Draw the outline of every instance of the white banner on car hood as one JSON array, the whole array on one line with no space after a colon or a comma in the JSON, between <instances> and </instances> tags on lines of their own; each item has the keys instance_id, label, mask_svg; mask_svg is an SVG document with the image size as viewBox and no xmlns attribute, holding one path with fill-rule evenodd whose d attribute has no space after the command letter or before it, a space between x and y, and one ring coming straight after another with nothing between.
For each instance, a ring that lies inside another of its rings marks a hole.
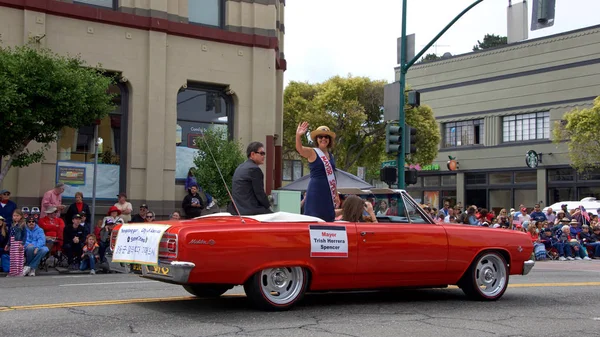
<instances>
[{"instance_id":1,"label":"white banner on car hood","mask_svg":"<svg viewBox=\"0 0 600 337\"><path fill-rule=\"evenodd\" d=\"M163 234L170 226L162 224L127 224L120 227L116 240L112 261L126 263L134 263L146 265L158 265L159 247L160 241Z\"/></svg>"}]
</instances>

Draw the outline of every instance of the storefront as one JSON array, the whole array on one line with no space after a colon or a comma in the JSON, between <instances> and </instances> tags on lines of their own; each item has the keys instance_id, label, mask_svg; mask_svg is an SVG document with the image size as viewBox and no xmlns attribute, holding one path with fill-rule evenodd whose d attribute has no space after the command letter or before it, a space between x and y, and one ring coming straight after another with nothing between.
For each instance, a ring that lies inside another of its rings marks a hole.
<instances>
[{"instance_id":1,"label":"storefront","mask_svg":"<svg viewBox=\"0 0 600 337\"><path fill-rule=\"evenodd\" d=\"M435 164L426 166L419 172L419 176L415 185L406 186L408 193L418 202L424 204L429 204L433 207L438 209L442 207L445 201L450 201L450 206L454 206L457 202L457 190L456 188L457 176L455 172L440 172L440 166Z\"/></svg>"},{"instance_id":2,"label":"storefront","mask_svg":"<svg viewBox=\"0 0 600 337\"><path fill-rule=\"evenodd\" d=\"M600 200L600 169L580 173L570 167L559 167L547 169L548 199L548 205L563 201L571 201L580 200L586 197L594 197Z\"/></svg>"}]
</instances>

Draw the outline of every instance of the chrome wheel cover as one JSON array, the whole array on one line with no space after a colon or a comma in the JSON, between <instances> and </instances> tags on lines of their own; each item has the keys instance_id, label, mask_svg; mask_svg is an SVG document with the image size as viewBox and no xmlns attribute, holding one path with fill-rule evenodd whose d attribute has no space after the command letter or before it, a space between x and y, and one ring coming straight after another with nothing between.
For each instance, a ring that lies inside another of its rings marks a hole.
<instances>
[{"instance_id":1,"label":"chrome wheel cover","mask_svg":"<svg viewBox=\"0 0 600 337\"><path fill-rule=\"evenodd\" d=\"M260 289L263 295L266 299L274 304L281 305L285 305L294 301L300 294L303 288L305 280L304 271L301 267L283 267L279 268L272 268L261 271L260 278Z\"/></svg>"},{"instance_id":2,"label":"chrome wheel cover","mask_svg":"<svg viewBox=\"0 0 600 337\"><path fill-rule=\"evenodd\" d=\"M485 296L490 297L495 297L502 293L502 292L507 285L507 269L505 263L498 255L492 254L486 254L479 259L475 271L475 276L476 285L481 293Z\"/></svg>"}]
</instances>

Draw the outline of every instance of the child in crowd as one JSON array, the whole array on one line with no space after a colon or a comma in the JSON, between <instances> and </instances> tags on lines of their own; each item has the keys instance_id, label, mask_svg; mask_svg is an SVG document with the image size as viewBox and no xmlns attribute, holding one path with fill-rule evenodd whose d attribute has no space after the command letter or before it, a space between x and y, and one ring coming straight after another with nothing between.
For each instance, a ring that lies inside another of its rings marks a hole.
<instances>
[{"instance_id":1,"label":"child in crowd","mask_svg":"<svg viewBox=\"0 0 600 337\"><path fill-rule=\"evenodd\" d=\"M104 222L101 232L100 231L99 256L100 262L105 262L105 253L107 248L110 247L110 239L112 231L115 225L114 219L108 218Z\"/></svg>"},{"instance_id":2,"label":"child in crowd","mask_svg":"<svg viewBox=\"0 0 600 337\"><path fill-rule=\"evenodd\" d=\"M537 227L535 224L531 223L528 226L527 230L530 237L534 246L534 250L533 255L535 258L535 260L545 260L546 258L546 251L544 243L541 242Z\"/></svg>"},{"instance_id":3,"label":"child in crowd","mask_svg":"<svg viewBox=\"0 0 600 337\"><path fill-rule=\"evenodd\" d=\"M24 264L24 247L27 236L26 225L25 219L22 211L17 209L12 213L13 221L10 232L10 241L9 245L6 249L10 252L10 271L7 277L14 277L23 276ZM30 221L36 222L33 218Z\"/></svg>"},{"instance_id":4,"label":"child in crowd","mask_svg":"<svg viewBox=\"0 0 600 337\"><path fill-rule=\"evenodd\" d=\"M89 268L90 270L90 274L93 275L95 274L95 268L96 262L98 262L100 258L99 253L99 246L97 243L96 236L93 234L88 234L86 238L86 243L83 248L83 253L81 257L80 270L83 271Z\"/></svg>"}]
</instances>

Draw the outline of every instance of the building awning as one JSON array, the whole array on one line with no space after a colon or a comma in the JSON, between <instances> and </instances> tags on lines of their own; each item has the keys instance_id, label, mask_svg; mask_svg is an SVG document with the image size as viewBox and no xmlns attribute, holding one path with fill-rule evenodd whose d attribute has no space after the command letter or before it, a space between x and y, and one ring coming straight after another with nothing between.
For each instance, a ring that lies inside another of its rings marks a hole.
<instances>
[{"instance_id":1,"label":"building awning","mask_svg":"<svg viewBox=\"0 0 600 337\"><path fill-rule=\"evenodd\" d=\"M374 188L374 186L369 184L363 180L356 176L342 170L336 169L337 188L340 193L344 193L344 190L356 190L354 189L362 190ZM306 175L279 189L281 190L302 191L306 191L310 180L310 175Z\"/></svg>"}]
</instances>

